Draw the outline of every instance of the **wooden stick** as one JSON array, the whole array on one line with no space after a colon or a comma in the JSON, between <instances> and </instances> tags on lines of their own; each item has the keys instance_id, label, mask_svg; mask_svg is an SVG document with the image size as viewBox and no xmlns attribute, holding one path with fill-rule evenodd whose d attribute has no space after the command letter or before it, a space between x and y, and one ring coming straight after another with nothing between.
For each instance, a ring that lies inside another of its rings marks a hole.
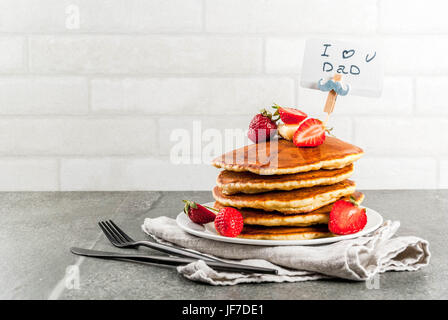
<instances>
[{"instance_id":1,"label":"wooden stick","mask_svg":"<svg viewBox=\"0 0 448 320\"><path fill-rule=\"evenodd\" d=\"M325 125L328 120L331 113L333 112L337 96L337 93L333 90L331 90L328 94L324 109L324 113L325 111L327 113L327 117L324 123ZM342 78L340 74L336 74L333 78L333 81L337 82L341 80L341 78Z\"/></svg>"}]
</instances>

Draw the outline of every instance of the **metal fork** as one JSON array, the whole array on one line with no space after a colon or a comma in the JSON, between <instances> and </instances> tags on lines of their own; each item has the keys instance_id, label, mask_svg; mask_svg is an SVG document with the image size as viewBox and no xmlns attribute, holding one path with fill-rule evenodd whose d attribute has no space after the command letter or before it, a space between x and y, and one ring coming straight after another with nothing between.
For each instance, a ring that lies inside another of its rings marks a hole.
<instances>
[{"instance_id":1,"label":"metal fork","mask_svg":"<svg viewBox=\"0 0 448 320\"><path fill-rule=\"evenodd\" d=\"M102 221L98 223L103 232L112 244L117 247L122 248L136 248L140 246L148 247L165 253L177 255L208 261L221 261L221 260L212 258L201 254L189 251L184 249L178 248L171 246L149 241L135 241L116 225L111 219L107 221Z\"/></svg>"}]
</instances>

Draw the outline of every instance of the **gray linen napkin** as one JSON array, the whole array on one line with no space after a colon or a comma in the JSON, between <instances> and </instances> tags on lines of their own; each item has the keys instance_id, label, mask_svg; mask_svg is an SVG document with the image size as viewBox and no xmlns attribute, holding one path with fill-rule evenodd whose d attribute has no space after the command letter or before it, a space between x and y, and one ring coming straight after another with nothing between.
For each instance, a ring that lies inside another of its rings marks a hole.
<instances>
[{"instance_id":1,"label":"gray linen napkin","mask_svg":"<svg viewBox=\"0 0 448 320\"><path fill-rule=\"evenodd\" d=\"M208 267L204 261L199 261L177 268L178 272L190 280L208 283L214 285L234 285L240 283L278 282L291 282L311 280L326 278L340 278L352 280L363 281L370 279L378 273L389 271L413 271L427 265L430 259L429 244L426 240L412 236L392 237L400 226L399 222L386 221L381 227L371 234L363 237L319 246L275 246L271 247L233 244L196 237L185 232L177 225L174 219L162 216L154 219L146 218L142 227L143 231L158 241L170 243L216 257L227 259L240 260L234 262L257 266L274 268L280 271L278 275L244 274L224 272L218 272Z\"/></svg>"}]
</instances>

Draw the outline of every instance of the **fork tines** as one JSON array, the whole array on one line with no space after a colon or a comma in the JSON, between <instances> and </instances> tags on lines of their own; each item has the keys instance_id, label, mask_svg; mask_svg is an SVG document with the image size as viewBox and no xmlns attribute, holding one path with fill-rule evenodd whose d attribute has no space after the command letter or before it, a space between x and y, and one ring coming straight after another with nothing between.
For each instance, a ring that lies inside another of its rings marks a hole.
<instances>
[{"instance_id":1,"label":"fork tines","mask_svg":"<svg viewBox=\"0 0 448 320\"><path fill-rule=\"evenodd\" d=\"M107 220L109 221L102 221L98 223L100 227L108 239L115 245L126 245L124 244L135 242L131 237L130 237L122 230L111 220Z\"/></svg>"}]
</instances>

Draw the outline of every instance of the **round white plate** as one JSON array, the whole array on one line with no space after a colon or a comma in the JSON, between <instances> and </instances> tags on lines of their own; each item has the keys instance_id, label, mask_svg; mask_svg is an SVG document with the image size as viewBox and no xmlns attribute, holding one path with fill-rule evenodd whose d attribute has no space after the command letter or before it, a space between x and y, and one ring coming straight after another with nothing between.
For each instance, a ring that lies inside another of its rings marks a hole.
<instances>
[{"instance_id":1,"label":"round white plate","mask_svg":"<svg viewBox=\"0 0 448 320\"><path fill-rule=\"evenodd\" d=\"M214 223L210 223L205 225L200 225L192 222L184 212L179 213L176 219L177 224L185 231L196 236L219 241L232 243L252 245L271 246L302 245L313 245L333 243L343 240L355 238L365 235L377 229L382 224L383 220L382 216L377 212L369 208L366 208L367 219L367 223L364 229L354 234L306 240L264 240L250 239L225 237L218 234L214 227ZM204 204L208 206L213 206L213 202Z\"/></svg>"}]
</instances>

